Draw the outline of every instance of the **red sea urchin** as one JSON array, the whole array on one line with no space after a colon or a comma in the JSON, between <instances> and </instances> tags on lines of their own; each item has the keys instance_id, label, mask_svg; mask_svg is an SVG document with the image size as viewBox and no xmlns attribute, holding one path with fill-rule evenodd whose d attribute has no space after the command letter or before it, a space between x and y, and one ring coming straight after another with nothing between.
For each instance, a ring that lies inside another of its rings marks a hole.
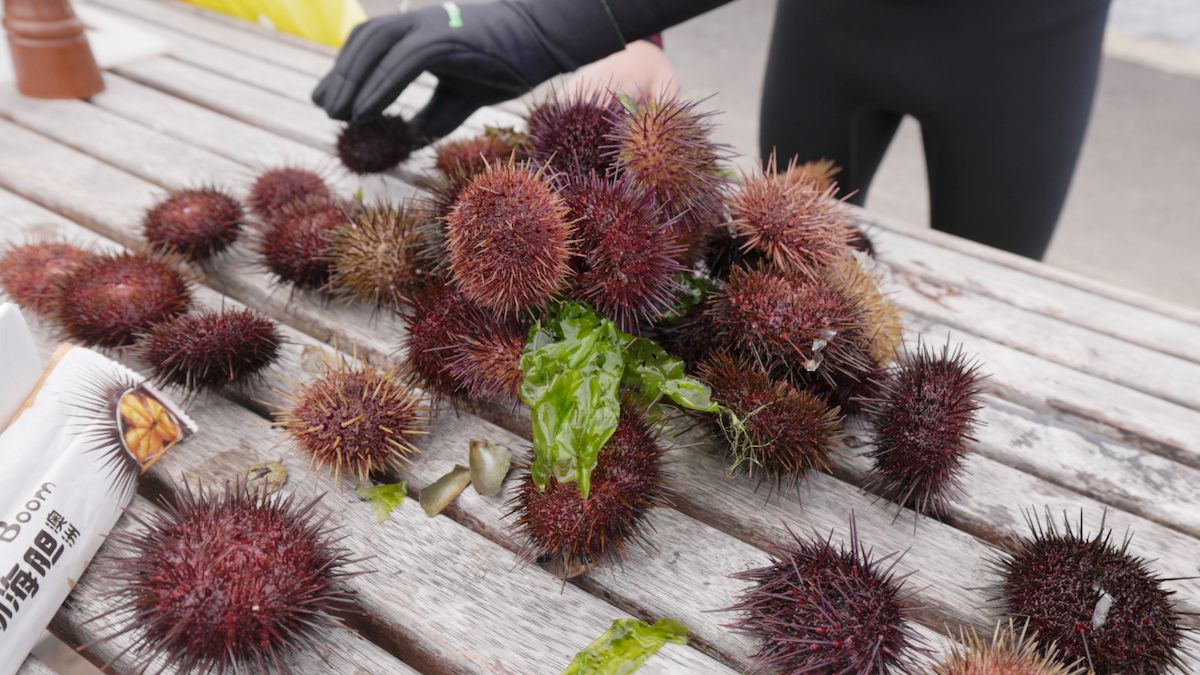
<instances>
[{"instance_id":1,"label":"red sea urchin","mask_svg":"<svg viewBox=\"0 0 1200 675\"><path fill-rule=\"evenodd\" d=\"M184 486L173 500L139 519L139 531L117 531L109 538L116 550L106 558L107 575L117 607L109 614L121 627L104 640L135 630L137 636L131 649L141 667L159 666L186 672L209 673L284 670L288 653L329 643L330 628L340 621L336 615L359 611L342 582L355 574L345 569L352 562L317 512L317 500L301 503L292 496L249 494L241 485L226 486L224 494Z\"/></svg>"},{"instance_id":2,"label":"red sea urchin","mask_svg":"<svg viewBox=\"0 0 1200 675\"><path fill-rule=\"evenodd\" d=\"M400 462L419 451L412 443L415 436L427 433L430 418L429 409L420 394L400 379L395 371L381 371L369 366L351 366L343 363L330 367L317 379L302 387L299 392L288 396L292 406L276 413L276 422L291 438L301 453L309 458L312 465L328 470L337 478L346 473L365 483L373 472L386 468L399 468Z\"/></svg>"},{"instance_id":3,"label":"red sea urchin","mask_svg":"<svg viewBox=\"0 0 1200 675\"><path fill-rule=\"evenodd\" d=\"M639 536L645 516L651 508L669 506L671 502L662 465L663 450L654 432L638 412L625 408L622 412L617 428L601 451L591 478L590 496L583 499L575 482L559 483L552 476L545 491L539 491L529 474L524 475L509 503L511 515L516 515L515 526L527 536L526 551L529 557L550 563L562 576L574 576L608 560L619 560L624 557L626 545Z\"/></svg>"},{"instance_id":4,"label":"red sea urchin","mask_svg":"<svg viewBox=\"0 0 1200 675\"><path fill-rule=\"evenodd\" d=\"M543 177L544 168L536 172L512 162L495 166L477 177L465 188L447 218L447 247L454 280L465 296L477 305L508 315L544 303L565 286L570 271L571 239L572 230L565 205L554 189Z\"/></svg>"},{"instance_id":5,"label":"red sea urchin","mask_svg":"<svg viewBox=\"0 0 1200 675\"><path fill-rule=\"evenodd\" d=\"M383 115L372 119L350 122L341 129L336 144L336 149L343 166L357 174L369 174L387 171L404 161L421 143L405 119L399 116Z\"/></svg>"},{"instance_id":6,"label":"red sea urchin","mask_svg":"<svg viewBox=\"0 0 1200 675\"><path fill-rule=\"evenodd\" d=\"M253 215L265 224L273 224L278 216L291 205L308 199L331 201L334 195L326 183L316 172L293 167L282 167L268 170L261 174L252 185L247 198L247 203Z\"/></svg>"},{"instance_id":7,"label":"red sea urchin","mask_svg":"<svg viewBox=\"0 0 1200 675\"><path fill-rule=\"evenodd\" d=\"M612 93L598 91L587 93L581 91L573 94L553 95L532 109L528 117L528 128L532 158L540 164L548 164L558 172L585 175L593 171L602 175L607 173L614 163L614 158L607 148L616 121L622 113L621 103Z\"/></svg>"},{"instance_id":8,"label":"red sea urchin","mask_svg":"<svg viewBox=\"0 0 1200 675\"><path fill-rule=\"evenodd\" d=\"M575 295L586 301L601 314L615 321L624 330L637 333L639 326L651 323L673 307L679 288L676 276L685 269L679 260L683 252L670 233L671 221L664 219L647 191L637 188L625 179L610 180L593 173L568 179L561 193L574 221L580 254L579 265L581 269L574 282Z\"/></svg>"},{"instance_id":9,"label":"red sea urchin","mask_svg":"<svg viewBox=\"0 0 1200 675\"><path fill-rule=\"evenodd\" d=\"M154 378L160 383L180 386L190 390L216 389L226 385L244 383L260 373L278 358L283 339L275 323L266 317L249 309L215 311L208 310L182 315L156 325L137 344L138 355L150 365Z\"/></svg>"},{"instance_id":10,"label":"red sea urchin","mask_svg":"<svg viewBox=\"0 0 1200 675\"><path fill-rule=\"evenodd\" d=\"M712 387L714 400L731 409L744 424L748 442L745 447L733 448L736 468L739 464L749 476L759 475L762 481L794 484L811 470L828 472L831 448L841 435L841 419L837 408L831 408L818 398L786 381L772 380L769 375L745 358L740 359L721 353L708 357L698 369L697 376Z\"/></svg>"},{"instance_id":11,"label":"red sea urchin","mask_svg":"<svg viewBox=\"0 0 1200 675\"><path fill-rule=\"evenodd\" d=\"M969 360L959 348L951 352L947 343L938 354L919 343L915 351L904 357L883 382L879 397L868 404L872 431L872 449L868 454L875 462L865 486L900 504L910 506L920 513L940 513L957 488L963 461L976 424L976 413L981 408L982 376L977 364Z\"/></svg>"},{"instance_id":12,"label":"red sea urchin","mask_svg":"<svg viewBox=\"0 0 1200 675\"><path fill-rule=\"evenodd\" d=\"M215 188L199 188L174 192L147 212L143 220L145 238L157 249L176 254L192 262L203 262L227 249L237 238L242 228L244 216L241 204L231 196Z\"/></svg>"},{"instance_id":13,"label":"red sea urchin","mask_svg":"<svg viewBox=\"0 0 1200 675\"><path fill-rule=\"evenodd\" d=\"M53 315L69 337L86 345L114 348L132 345L139 336L157 324L186 312L191 302L191 293L188 282L176 268L164 260L140 254L123 252L114 254L91 256L77 265L72 273L61 278Z\"/></svg>"},{"instance_id":14,"label":"red sea urchin","mask_svg":"<svg viewBox=\"0 0 1200 675\"><path fill-rule=\"evenodd\" d=\"M43 315L51 313L55 308L61 280L70 274L93 254L85 250L63 241L42 241L8 247L0 256L0 286L8 296L22 307Z\"/></svg>"},{"instance_id":15,"label":"red sea urchin","mask_svg":"<svg viewBox=\"0 0 1200 675\"><path fill-rule=\"evenodd\" d=\"M850 521L849 546L834 547L831 536L803 539L792 533L793 542L774 546L771 565L738 573L732 577L753 584L730 610L743 614L732 628L759 640L761 647L754 658L764 671L786 673L848 673L870 675L893 672L917 672L912 660L920 642L905 621L905 602L901 579L893 571L898 556L875 557L861 546L853 516Z\"/></svg>"},{"instance_id":16,"label":"red sea urchin","mask_svg":"<svg viewBox=\"0 0 1200 675\"><path fill-rule=\"evenodd\" d=\"M265 229L258 243L259 252L266 269L282 281L302 290L315 290L327 286L333 271L333 258L331 254L331 242L334 234L347 223L349 216L343 208L332 202L319 198L312 198L287 206L277 214L275 222Z\"/></svg>"},{"instance_id":17,"label":"red sea urchin","mask_svg":"<svg viewBox=\"0 0 1200 675\"><path fill-rule=\"evenodd\" d=\"M850 231L842 211L842 204L831 196L834 188L819 190L814 182L780 180L776 172L773 154L762 172L744 177L739 189L730 199L729 206L733 219L728 225L737 234L743 250L762 253L778 268L788 273L813 277L823 269L833 266L847 255Z\"/></svg>"},{"instance_id":18,"label":"red sea urchin","mask_svg":"<svg viewBox=\"0 0 1200 675\"><path fill-rule=\"evenodd\" d=\"M1029 513L1027 517L1033 537L1022 539L1011 552L1001 553L992 563L1002 578L995 590L995 599L1002 602L1009 616L1028 623L1043 640L1056 642L1065 660L1077 660L1100 675L1124 673L1153 674L1185 669L1180 657L1184 637L1180 614L1171 603L1172 592L1162 588L1162 579L1149 569L1146 561L1128 552L1129 538L1116 543L1103 522L1095 535L1085 536L1081 513L1077 526L1064 515L1060 530L1048 510L1044 521Z\"/></svg>"}]
</instances>

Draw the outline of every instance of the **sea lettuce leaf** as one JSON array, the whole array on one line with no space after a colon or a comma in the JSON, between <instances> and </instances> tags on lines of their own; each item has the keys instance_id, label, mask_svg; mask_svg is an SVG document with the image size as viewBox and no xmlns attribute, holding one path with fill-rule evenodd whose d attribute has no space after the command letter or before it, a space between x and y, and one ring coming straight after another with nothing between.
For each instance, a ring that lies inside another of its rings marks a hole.
<instances>
[{"instance_id":1,"label":"sea lettuce leaf","mask_svg":"<svg viewBox=\"0 0 1200 675\"><path fill-rule=\"evenodd\" d=\"M639 619L616 619L610 628L588 647L577 654L562 675L624 675L634 672L652 655L668 642L686 644L688 628L677 620L669 618L660 619L651 625Z\"/></svg>"}]
</instances>

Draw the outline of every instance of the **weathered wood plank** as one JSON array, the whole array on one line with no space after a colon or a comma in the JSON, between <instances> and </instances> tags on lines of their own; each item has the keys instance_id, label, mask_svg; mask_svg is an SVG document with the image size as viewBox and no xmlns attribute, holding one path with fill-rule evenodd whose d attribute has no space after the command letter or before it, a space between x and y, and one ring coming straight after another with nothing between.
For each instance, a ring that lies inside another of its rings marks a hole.
<instances>
[{"instance_id":1,"label":"weathered wood plank","mask_svg":"<svg viewBox=\"0 0 1200 675\"><path fill-rule=\"evenodd\" d=\"M17 675L56 675L55 671L37 657L30 655L17 671Z\"/></svg>"}]
</instances>

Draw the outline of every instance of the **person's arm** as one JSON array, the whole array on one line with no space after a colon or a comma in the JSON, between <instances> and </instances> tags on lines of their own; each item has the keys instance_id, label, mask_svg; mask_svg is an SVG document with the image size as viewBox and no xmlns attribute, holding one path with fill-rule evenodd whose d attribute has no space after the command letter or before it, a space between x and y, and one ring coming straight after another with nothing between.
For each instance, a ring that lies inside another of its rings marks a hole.
<instances>
[{"instance_id":1,"label":"person's arm","mask_svg":"<svg viewBox=\"0 0 1200 675\"><path fill-rule=\"evenodd\" d=\"M417 132L432 139L449 133L477 108L515 97L553 76L571 71L623 49L627 43L642 39L700 14L730 0L500 0L494 3L457 5L450 3L368 21L353 30L332 71L321 80L312 97L334 119L362 119L378 116L424 70L438 76L439 84L429 104L412 120Z\"/></svg>"}]
</instances>

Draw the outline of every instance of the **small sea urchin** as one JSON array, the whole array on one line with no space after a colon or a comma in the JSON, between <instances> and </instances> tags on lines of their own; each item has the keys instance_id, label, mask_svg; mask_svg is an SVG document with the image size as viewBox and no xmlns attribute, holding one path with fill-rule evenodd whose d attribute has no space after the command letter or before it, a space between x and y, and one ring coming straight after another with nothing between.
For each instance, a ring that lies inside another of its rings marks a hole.
<instances>
[{"instance_id":1,"label":"small sea urchin","mask_svg":"<svg viewBox=\"0 0 1200 675\"><path fill-rule=\"evenodd\" d=\"M545 491L539 491L529 474L524 476L509 503L511 515L516 515L515 526L527 537L526 552L532 558L550 563L562 576L574 576L608 560L621 560L625 555L626 545L640 536L644 519L650 508L670 506L671 498L666 488L662 462L663 450L654 432L637 412L626 408L622 412L617 428L599 454L598 462L592 474L589 498L583 499L575 482L559 483L552 476Z\"/></svg>"},{"instance_id":2,"label":"small sea urchin","mask_svg":"<svg viewBox=\"0 0 1200 675\"><path fill-rule=\"evenodd\" d=\"M424 273L421 257L428 244L427 226L424 213L407 205L381 205L362 209L347 216L346 221L331 237L332 275L330 284L334 291L347 298L369 302L379 309L393 309L398 307L403 296L413 289Z\"/></svg>"},{"instance_id":3,"label":"small sea urchin","mask_svg":"<svg viewBox=\"0 0 1200 675\"><path fill-rule=\"evenodd\" d=\"M326 182L316 172L293 167L282 167L268 170L261 174L252 185L247 198L247 203L252 213L264 224L272 224L289 206L306 200L329 201L333 200L333 194Z\"/></svg>"},{"instance_id":4,"label":"small sea urchin","mask_svg":"<svg viewBox=\"0 0 1200 675\"><path fill-rule=\"evenodd\" d=\"M370 174L388 171L407 159L412 152L422 144L406 120L399 116L383 115L372 119L350 122L343 127L337 138L336 149L343 166L356 174Z\"/></svg>"},{"instance_id":5,"label":"small sea urchin","mask_svg":"<svg viewBox=\"0 0 1200 675\"><path fill-rule=\"evenodd\" d=\"M856 256L846 256L833 267L825 270L822 275L828 282L857 304L861 308L864 325L863 330L870 338L870 354L875 365L879 367L885 367L894 360L903 342L903 334L900 310L883 292L872 261L867 257L860 261Z\"/></svg>"},{"instance_id":6,"label":"small sea urchin","mask_svg":"<svg viewBox=\"0 0 1200 675\"><path fill-rule=\"evenodd\" d=\"M730 199L729 206L733 220L728 224L737 235L744 250L762 253L779 269L788 273L814 277L822 270L836 264L847 255L850 231L843 214L841 203L832 197L832 188L819 190L814 182L781 180L776 173L774 155L762 172L745 176L738 190Z\"/></svg>"},{"instance_id":7,"label":"small sea urchin","mask_svg":"<svg viewBox=\"0 0 1200 675\"><path fill-rule=\"evenodd\" d=\"M1030 633L1027 622L1018 630L1013 619L997 624L990 643L982 638L974 629L964 630L942 664L933 665L933 675L1084 675L1086 669L1073 665L1065 665L1057 659L1057 649L1053 644L1043 649L1035 633Z\"/></svg>"},{"instance_id":8,"label":"small sea urchin","mask_svg":"<svg viewBox=\"0 0 1200 675\"><path fill-rule=\"evenodd\" d=\"M905 621L906 608L901 579L894 574L895 556L876 558L861 545L853 517L850 522L849 545L833 546L832 535L803 539L792 533L793 541L774 547L771 565L738 573L732 577L754 584L731 610L743 615L732 627L761 642L755 659L764 671L787 673L850 673L861 675L894 672L916 672L912 658L920 642Z\"/></svg>"},{"instance_id":9,"label":"small sea urchin","mask_svg":"<svg viewBox=\"0 0 1200 675\"><path fill-rule=\"evenodd\" d=\"M0 255L0 286L9 297L22 307L43 315L51 313L56 305L61 281L92 255L88 251L63 241L50 240L8 247Z\"/></svg>"},{"instance_id":10,"label":"small sea urchin","mask_svg":"<svg viewBox=\"0 0 1200 675\"><path fill-rule=\"evenodd\" d=\"M818 398L786 381L772 380L767 373L745 358L738 359L719 352L707 358L698 369L697 376L712 387L713 399L732 410L744 425L748 443L744 446L733 448L735 465L751 476L757 475L765 482L794 484L811 470L829 472L829 453L841 434L841 419L837 408L831 408Z\"/></svg>"},{"instance_id":11,"label":"small sea urchin","mask_svg":"<svg viewBox=\"0 0 1200 675\"><path fill-rule=\"evenodd\" d=\"M462 139L450 140L439 143L436 149L435 168L444 175L464 171L468 180L493 165L507 163L510 159L523 160L528 144L528 135L509 128L493 127L485 127L483 134Z\"/></svg>"},{"instance_id":12,"label":"small sea urchin","mask_svg":"<svg viewBox=\"0 0 1200 675\"><path fill-rule=\"evenodd\" d=\"M789 184L800 183L808 183L819 191L823 192L837 186L837 177L843 170L831 159L819 159L797 164L794 157L789 163L784 173L778 175L779 180ZM773 163L775 154L774 149L771 154Z\"/></svg>"},{"instance_id":13,"label":"small sea urchin","mask_svg":"<svg viewBox=\"0 0 1200 675\"><path fill-rule=\"evenodd\" d=\"M397 469L405 458L420 451L413 444L414 437L427 433L429 422L429 409L422 396L398 377L396 371L381 371L369 366L352 366L343 362L327 368L321 376L288 396L291 406L276 413L276 424L284 429L301 453L309 458L313 465L329 471L337 478L344 474L352 476L365 483L373 472L386 468Z\"/></svg>"},{"instance_id":14,"label":"small sea urchin","mask_svg":"<svg viewBox=\"0 0 1200 675\"><path fill-rule=\"evenodd\" d=\"M186 312L191 302L191 293L188 282L176 268L162 259L135 253L121 253L91 256L79 263L70 274L60 278L53 315L69 337L86 345L114 348L132 345L138 337L159 323Z\"/></svg>"},{"instance_id":15,"label":"small sea urchin","mask_svg":"<svg viewBox=\"0 0 1200 675\"><path fill-rule=\"evenodd\" d=\"M565 286L570 271L571 239L572 229L567 217L567 209L555 190L543 176L544 170L534 171L511 162L495 166L478 176L465 188L447 218L447 247L454 280L465 296L477 305L507 315L544 303Z\"/></svg>"},{"instance_id":16,"label":"small sea urchin","mask_svg":"<svg viewBox=\"0 0 1200 675\"><path fill-rule=\"evenodd\" d=\"M1003 604L1009 616L1028 623L1041 639L1056 643L1065 661L1078 660L1097 674L1110 675L1121 673L1163 673L1176 669L1185 671L1180 656L1183 640L1181 617L1170 601L1173 592L1162 588L1162 579L1149 569L1147 561L1128 552L1130 537L1116 542L1102 521L1095 535L1086 536L1081 514L1077 525L1064 514L1061 529L1047 510L1045 520L1027 514L1033 537L1023 538L1011 552L1000 553L993 563L1001 579L995 590L995 599Z\"/></svg>"},{"instance_id":17,"label":"small sea urchin","mask_svg":"<svg viewBox=\"0 0 1200 675\"><path fill-rule=\"evenodd\" d=\"M282 281L302 290L316 290L328 285L333 271L333 258L331 254L331 242L335 232L341 229L349 219L347 212L337 204L321 198L310 198L287 206L277 213L275 221L264 230L258 243L259 252L266 269Z\"/></svg>"},{"instance_id":18,"label":"small sea urchin","mask_svg":"<svg viewBox=\"0 0 1200 675\"><path fill-rule=\"evenodd\" d=\"M948 343L938 353L919 343L914 352L904 357L883 382L879 397L869 403L873 447L869 454L875 464L866 483L867 487L900 504L910 506L920 513L940 513L957 489L963 459L968 452L976 422L976 413L981 408L982 376L976 363L969 360L959 348L951 352Z\"/></svg>"},{"instance_id":19,"label":"small sea urchin","mask_svg":"<svg viewBox=\"0 0 1200 675\"><path fill-rule=\"evenodd\" d=\"M115 550L105 561L117 606L109 615L120 626L110 637L136 630L136 639L130 648L143 668L160 665L183 672L209 673L284 670L288 653L325 644L339 614L359 611L342 582L354 574L346 569L352 562L317 512L317 500L301 504L293 498L248 493L241 485L227 486L222 494L184 486L173 501L163 500L161 507L138 519L141 527L138 531L116 531L109 539Z\"/></svg>"},{"instance_id":20,"label":"small sea urchin","mask_svg":"<svg viewBox=\"0 0 1200 675\"><path fill-rule=\"evenodd\" d=\"M179 386L192 390L216 389L227 385L244 383L259 374L278 358L283 339L275 323L266 317L249 309L208 310L182 315L155 325L137 344L138 355L150 365L154 378L161 383Z\"/></svg>"},{"instance_id":21,"label":"small sea urchin","mask_svg":"<svg viewBox=\"0 0 1200 675\"><path fill-rule=\"evenodd\" d=\"M237 238L242 228L244 216L241 204L231 196L216 188L199 188L174 192L147 212L143 220L143 229L147 240L157 249L176 254L192 262L203 262L227 249Z\"/></svg>"},{"instance_id":22,"label":"small sea urchin","mask_svg":"<svg viewBox=\"0 0 1200 675\"><path fill-rule=\"evenodd\" d=\"M527 119L532 159L541 164L548 164L558 172L585 175L591 172L606 174L613 165L613 155L606 149L616 121L622 111L620 103L614 95L607 92L578 93L566 95L553 95L532 109Z\"/></svg>"}]
</instances>

